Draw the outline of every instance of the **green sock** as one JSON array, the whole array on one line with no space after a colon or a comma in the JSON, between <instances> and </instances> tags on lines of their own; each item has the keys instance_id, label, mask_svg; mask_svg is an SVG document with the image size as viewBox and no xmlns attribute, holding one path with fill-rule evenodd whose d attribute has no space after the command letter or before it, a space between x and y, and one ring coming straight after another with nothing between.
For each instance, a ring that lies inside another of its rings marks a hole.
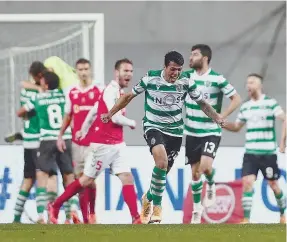
<instances>
[{"instance_id":1,"label":"green sock","mask_svg":"<svg viewBox=\"0 0 287 242\"><path fill-rule=\"evenodd\" d=\"M279 195L278 193L277 195L274 193L278 206L280 210L280 215L283 215L285 211L286 207L286 199L284 195L282 189Z\"/></svg>"},{"instance_id":2,"label":"green sock","mask_svg":"<svg viewBox=\"0 0 287 242\"><path fill-rule=\"evenodd\" d=\"M75 194L69 201L71 207L71 211L77 211L79 207L79 203L78 198Z\"/></svg>"},{"instance_id":3,"label":"green sock","mask_svg":"<svg viewBox=\"0 0 287 242\"><path fill-rule=\"evenodd\" d=\"M47 204L47 197L46 188L44 187L38 187L36 190L36 197L37 211L39 215L39 216L43 216L43 214Z\"/></svg>"},{"instance_id":4,"label":"green sock","mask_svg":"<svg viewBox=\"0 0 287 242\"><path fill-rule=\"evenodd\" d=\"M66 203L65 201L64 205L63 203L66 217L66 219L71 219L71 206L68 200Z\"/></svg>"},{"instance_id":5,"label":"green sock","mask_svg":"<svg viewBox=\"0 0 287 242\"><path fill-rule=\"evenodd\" d=\"M198 210L201 205L201 196L203 185L203 183L201 179L197 181L192 181L191 188L192 188L193 200L194 206L194 210Z\"/></svg>"},{"instance_id":6,"label":"green sock","mask_svg":"<svg viewBox=\"0 0 287 242\"><path fill-rule=\"evenodd\" d=\"M159 206L161 206L162 199L162 195L165 189L166 183L166 170L163 170L156 167L154 167L152 175L151 185L151 189L153 204Z\"/></svg>"},{"instance_id":7,"label":"green sock","mask_svg":"<svg viewBox=\"0 0 287 242\"><path fill-rule=\"evenodd\" d=\"M152 192L151 187L150 187L147 193L147 198L151 203L152 199Z\"/></svg>"},{"instance_id":8,"label":"green sock","mask_svg":"<svg viewBox=\"0 0 287 242\"><path fill-rule=\"evenodd\" d=\"M214 182L215 168L214 170L213 168L212 171L210 175L206 175L205 173L205 175L207 182L209 185L213 185L214 183Z\"/></svg>"},{"instance_id":9,"label":"green sock","mask_svg":"<svg viewBox=\"0 0 287 242\"><path fill-rule=\"evenodd\" d=\"M23 213L25 203L29 196L29 192L28 192L21 190L20 190L16 201L14 217L14 222L20 222L22 213Z\"/></svg>"},{"instance_id":10,"label":"green sock","mask_svg":"<svg viewBox=\"0 0 287 242\"><path fill-rule=\"evenodd\" d=\"M48 202L52 202L51 203L55 201L57 197L57 193L55 192L47 192L47 198Z\"/></svg>"},{"instance_id":11,"label":"green sock","mask_svg":"<svg viewBox=\"0 0 287 242\"><path fill-rule=\"evenodd\" d=\"M242 201L242 205L244 212L244 218L249 219L250 219L251 210L252 206L252 201L253 191L249 192L243 192Z\"/></svg>"}]
</instances>

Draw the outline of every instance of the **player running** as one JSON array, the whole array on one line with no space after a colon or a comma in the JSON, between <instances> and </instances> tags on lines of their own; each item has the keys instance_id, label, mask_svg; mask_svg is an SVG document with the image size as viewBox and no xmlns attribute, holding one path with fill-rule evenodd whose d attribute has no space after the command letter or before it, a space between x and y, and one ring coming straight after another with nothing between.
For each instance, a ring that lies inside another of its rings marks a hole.
<instances>
[{"instance_id":1,"label":"player running","mask_svg":"<svg viewBox=\"0 0 287 242\"><path fill-rule=\"evenodd\" d=\"M221 128L201 110L198 104L187 95L185 102L186 112L186 121L184 127L184 133L186 137L185 153L186 155L186 166L188 163L191 167L192 175L191 189L192 188L194 208L192 219L192 224L197 224L201 222L202 213L204 209L201 203L201 196L203 184L201 177L203 173L207 181L207 185L204 206L209 207L215 203L216 197L216 193L214 181L215 170L212 167L213 161L220 143L221 137ZM209 65L212 56L212 52L210 47L204 44L193 45L191 50L190 63L189 63L191 70L187 71L191 76L197 86L199 91L201 91L205 100L219 113L221 113L223 95L231 100L230 104L225 111L221 114L223 118L226 118L240 105L241 99L232 85L220 74L211 69Z\"/></svg>"},{"instance_id":2,"label":"player running","mask_svg":"<svg viewBox=\"0 0 287 242\"><path fill-rule=\"evenodd\" d=\"M180 149L182 141L183 131L182 109L186 95L190 95L192 99L196 101L204 112L218 124L223 125L224 121L220 115L204 100L195 83L190 77L190 73L182 73L182 69L184 62L183 56L179 53L175 51L171 51L165 55L164 64L164 70L149 71L132 90L132 91L122 96L111 110L106 115L102 115L103 122L108 122L116 113L127 105L133 98L145 91L145 115L143 119L144 132L144 136L149 146L155 162L155 166L153 170L151 184L147 193L143 195L142 202L142 209L141 218L143 223L148 223L161 222L162 218L162 197L166 184L166 176L167 170L171 168ZM153 211L151 216L151 204L153 201Z\"/></svg>"},{"instance_id":3,"label":"player running","mask_svg":"<svg viewBox=\"0 0 287 242\"><path fill-rule=\"evenodd\" d=\"M260 170L273 191L280 210L280 223L285 223L285 217L286 199L278 183L278 180L280 176L280 170L278 167L276 150L277 146L275 128L275 119L279 119L284 123L285 119L285 115L282 109L278 104L276 100L265 95L262 91L262 77L257 74L250 74L247 78L247 89L250 100L245 102L240 109L236 122L232 123L228 122L224 128L233 132L238 132L246 123L247 127L245 149L242 172L243 190L242 205L244 212L244 218L243 223L247 223L249 222L252 205L253 185L256 180L259 169ZM283 132L285 132L286 126L283 125Z\"/></svg>"},{"instance_id":4,"label":"player running","mask_svg":"<svg viewBox=\"0 0 287 242\"><path fill-rule=\"evenodd\" d=\"M49 174L53 171L57 169L57 164L63 177L64 185L67 185L74 181L74 178L71 155L71 135L70 131L67 131L64 136L66 144L66 149L64 153L61 153L57 150L56 141L58 137L60 128L62 124L62 116L64 112L65 98L64 94L58 89L59 83L59 78L54 72L45 72L40 80L40 84L43 90L43 93L38 93L20 109L17 113L19 117L22 117L33 110L36 111L40 128L40 140L39 155L36 166L37 170L37 181L38 199L41 200L44 208L46 207L46 196L47 198L46 190Z\"/></svg>"},{"instance_id":5,"label":"player running","mask_svg":"<svg viewBox=\"0 0 287 242\"><path fill-rule=\"evenodd\" d=\"M65 142L63 139L63 135L71 123L72 131L72 154L73 162L75 163L74 172L78 179L83 173L85 158L89 152L89 135L84 139L80 140L76 138L77 134L81 129L83 123L87 115L99 98L100 91L93 83L91 76L91 64L89 60L83 59L79 59L76 63L76 69L80 83L70 90L66 98L65 115L58 139L57 145L59 150L63 152L65 148ZM96 223L95 211L96 189L94 182L91 187L88 187L79 194L80 200L80 205L84 223L88 223L92 224Z\"/></svg>"},{"instance_id":6,"label":"player running","mask_svg":"<svg viewBox=\"0 0 287 242\"><path fill-rule=\"evenodd\" d=\"M134 129L136 125L135 121L127 118L120 111L113 117L111 121L106 124L102 123L100 116L101 113L105 113L109 111L120 97L122 89L127 87L133 75L133 66L131 61L127 59L117 60L115 67L115 80L111 81L109 85L105 89L99 101L89 113L83 125L81 137L85 137L89 129L91 130L90 136L91 150L86 161L84 171L84 175L70 185L62 195L51 205L48 208L51 219L55 224L57 221L59 210L64 201L68 200L69 198L94 182L94 181L104 169L110 167L112 174L116 175L122 181L123 187L122 193L125 201L129 208L132 218L133 224L140 224L141 222L137 207L137 196L135 191L133 177L130 168L126 163L123 153L125 148L125 144L123 138L123 126L128 126L133 129Z\"/></svg>"},{"instance_id":7,"label":"player running","mask_svg":"<svg viewBox=\"0 0 287 242\"><path fill-rule=\"evenodd\" d=\"M40 131L38 119L34 111L27 113L27 116L23 119L24 125L23 136L24 158L24 178L16 201L14 219L13 223L20 223L25 204L30 194L30 191L34 184L36 177L36 170L37 156L38 150L40 143ZM47 186L48 196L48 200L52 202L57 190L53 183L57 180L57 170L51 172L49 179L49 182ZM21 93L21 98L20 96L21 106L37 95L37 91L22 88ZM38 223L43 223L43 213L45 208L43 205L41 200L36 199L37 209L39 216ZM39 194L39 189L36 189L36 194ZM31 63L31 67L33 67L35 63ZM40 85L37 82L36 85Z\"/></svg>"},{"instance_id":8,"label":"player running","mask_svg":"<svg viewBox=\"0 0 287 242\"><path fill-rule=\"evenodd\" d=\"M43 62L37 61L33 62L33 66L30 66L29 73L35 83L29 82L25 81L21 83L22 88L42 92L42 90L40 86L36 84L38 81L39 82L42 76L45 71L51 71L57 74L59 78L59 86L62 91L66 94L72 86L76 85L80 82L77 77L75 69L70 66L60 58L56 56L52 56L48 58ZM17 133L10 134L5 137L5 142L12 143L17 140L23 140L21 132L15 132Z\"/></svg>"}]
</instances>

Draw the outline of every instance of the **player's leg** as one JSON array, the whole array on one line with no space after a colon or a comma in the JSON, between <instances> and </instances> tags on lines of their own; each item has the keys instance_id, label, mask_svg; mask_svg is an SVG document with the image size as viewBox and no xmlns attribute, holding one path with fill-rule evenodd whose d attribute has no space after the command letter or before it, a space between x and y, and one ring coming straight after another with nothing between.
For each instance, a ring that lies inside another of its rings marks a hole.
<instances>
[{"instance_id":1,"label":"player's leg","mask_svg":"<svg viewBox=\"0 0 287 242\"><path fill-rule=\"evenodd\" d=\"M116 175L121 181L123 186L122 191L123 196L124 200L128 206L129 208L132 219L132 223L136 224L140 224L141 223L140 216L138 212L137 201L137 195L135 191L133 175L132 176L131 170L125 159L123 155L124 149L126 148L125 144L120 144L118 145L114 145L118 147L118 151L113 158L113 160L111 164L111 170L112 174Z\"/></svg>"},{"instance_id":2,"label":"player's leg","mask_svg":"<svg viewBox=\"0 0 287 242\"><path fill-rule=\"evenodd\" d=\"M269 185L273 191L279 208L280 210L280 223L286 223L285 215L286 203L286 198L282 190L279 185L278 180L280 177L280 170L277 163L277 155L273 154L275 155L262 155L261 164L261 170L263 175L265 179L267 179Z\"/></svg>"},{"instance_id":3,"label":"player's leg","mask_svg":"<svg viewBox=\"0 0 287 242\"><path fill-rule=\"evenodd\" d=\"M50 172L47 184L47 203L51 203L54 202L57 196L58 185L57 178L57 171L55 168L55 171L52 171ZM49 217L47 223L50 223Z\"/></svg>"},{"instance_id":4,"label":"player's leg","mask_svg":"<svg viewBox=\"0 0 287 242\"><path fill-rule=\"evenodd\" d=\"M151 209L151 200L153 203L153 211L151 216L150 223L161 222L162 212L161 201L162 203L162 196L165 189L166 183L166 177L168 166L168 158L165 146L168 136L164 134L157 130L148 130L145 134L145 138L150 148L155 162L155 166L153 170L150 188L147 193L143 195L142 202L143 202L142 206L141 217L144 224L149 218Z\"/></svg>"},{"instance_id":5,"label":"player's leg","mask_svg":"<svg viewBox=\"0 0 287 242\"><path fill-rule=\"evenodd\" d=\"M47 186L50 172L54 169L55 165L55 154L53 145L53 141L41 141L39 150L40 154L37 161L36 166L37 170L36 175L37 183L36 196L37 210L39 217L38 223L44 223L44 216L43 216L45 209L47 205Z\"/></svg>"},{"instance_id":6,"label":"player's leg","mask_svg":"<svg viewBox=\"0 0 287 242\"><path fill-rule=\"evenodd\" d=\"M53 204L49 204L48 209L49 215L53 223L57 223L57 220L60 207L62 206L64 202L69 200L73 196L78 193L86 187L91 185L94 181L100 174L105 168L105 167L109 165L110 159L114 154L116 150L110 149L105 149L104 145L98 144L91 144L91 150L89 154L85 163L84 174L78 179L77 179L69 185L67 187L62 195L56 199L56 200Z\"/></svg>"},{"instance_id":7,"label":"player's leg","mask_svg":"<svg viewBox=\"0 0 287 242\"><path fill-rule=\"evenodd\" d=\"M96 222L95 210L96 190L96 186L94 182L91 186L87 187L82 191L79 194L79 199L81 211L84 219L84 221L87 216L90 224L95 224ZM83 174L84 166L85 159L89 152L89 147L83 146L79 146L78 144L72 143L72 156L74 163L74 172L76 176L76 178L80 178Z\"/></svg>"},{"instance_id":8,"label":"player's leg","mask_svg":"<svg viewBox=\"0 0 287 242\"><path fill-rule=\"evenodd\" d=\"M29 196L31 188L32 188L36 177L35 159L37 159L37 149L24 149L24 178L18 195L17 198L15 207L14 220L15 223L20 223L21 219L21 216L23 212L25 204Z\"/></svg>"},{"instance_id":9,"label":"player's leg","mask_svg":"<svg viewBox=\"0 0 287 242\"><path fill-rule=\"evenodd\" d=\"M193 208L192 219L191 223L193 224L197 224L201 223L201 218L203 211L203 207L201 201L201 199L203 184L201 177L200 167L201 151L201 147L202 147L200 138L197 137L187 136L186 139L185 153L186 157L186 166L188 163L191 167L191 187L193 198Z\"/></svg>"},{"instance_id":10,"label":"player's leg","mask_svg":"<svg viewBox=\"0 0 287 242\"><path fill-rule=\"evenodd\" d=\"M212 165L218 148L219 146L221 137L219 136L207 136L202 139L203 142L202 147L202 155L200 161L200 172L204 174L206 178L207 182L206 192L205 197L204 203L205 207L209 207L213 205L215 203L216 199L216 190L214 180L215 170Z\"/></svg>"},{"instance_id":11,"label":"player's leg","mask_svg":"<svg viewBox=\"0 0 287 242\"><path fill-rule=\"evenodd\" d=\"M259 159L257 155L249 154L244 154L242 172L243 193L242 198L242 205L244 213L244 218L242 223L248 223L250 219L250 217L252 206L252 199L254 192L253 187L254 183L256 180L259 169L259 165L258 161Z\"/></svg>"},{"instance_id":12,"label":"player's leg","mask_svg":"<svg viewBox=\"0 0 287 242\"><path fill-rule=\"evenodd\" d=\"M57 150L56 160L63 179L63 185L65 189L70 184L75 180L74 170L72 162L72 149L71 140L66 140L65 142L66 146L66 150L62 153L58 151ZM73 196L70 200L64 203L64 207L66 216L66 220L70 220L72 217L72 219L75 224L79 224L80 220L77 213L77 208L76 210L74 209L77 205L78 201L77 196ZM72 208L73 206L73 211L72 212Z\"/></svg>"}]
</instances>

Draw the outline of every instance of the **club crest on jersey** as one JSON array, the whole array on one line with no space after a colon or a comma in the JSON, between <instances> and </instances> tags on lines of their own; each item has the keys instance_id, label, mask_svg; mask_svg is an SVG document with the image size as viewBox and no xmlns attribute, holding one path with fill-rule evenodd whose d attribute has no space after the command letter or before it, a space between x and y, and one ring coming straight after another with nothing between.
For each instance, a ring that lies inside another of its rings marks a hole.
<instances>
[{"instance_id":1,"label":"club crest on jersey","mask_svg":"<svg viewBox=\"0 0 287 242\"><path fill-rule=\"evenodd\" d=\"M89 97L90 99L94 99L94 93L93 92L89 92Z\"/></svg>"},{"instance_id":2,"label":"club crest on jersey","mask_svg":"<svg viewBox=\"0 0 287 242\"><path fill-rule=\"evenodd\" d=\"M73 95L73 99L77 99L78 97L78 93L76 93Z\"/></svg>"},{"instance_id":3,"label":"club crest on jersey","mask_svg":"<svg viewBox=\"0 0 287 242\"><path fill-rule=\"evenodd\" d=\"M178 92L182 92L183 90L183 85L182 84L178 84L177 86L176 84L176 89Z\"/></svg>"},{"instance_id":4,"label":"club crest on jersey","mask_svg":"<svg viewBox=\"0 0 287 242\"><path fill-rule=\"evenodd\" d=\"M211 87L211 82L210 81L206 81L205 84L206 87Z\"/></svg>"},{"instance_id":5,"label":"club crest on jersey","mask_svg":"<svg viewBox=\"0 0 287 242\"><path fill-rule=\"evenodd\" d=\"M157 90L160 88L161 84L160 83L156 83L156 86Z\"/></svg>"}]
</instances>

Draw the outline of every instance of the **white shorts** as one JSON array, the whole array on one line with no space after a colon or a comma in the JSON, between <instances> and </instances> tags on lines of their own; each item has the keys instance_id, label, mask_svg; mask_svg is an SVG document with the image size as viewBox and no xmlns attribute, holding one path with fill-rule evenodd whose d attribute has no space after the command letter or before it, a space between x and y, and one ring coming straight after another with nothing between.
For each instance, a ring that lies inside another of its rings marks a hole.
<instances>
[{"instance_id":1,"label":"white shorts","mask_svg":"<svg viewBox=\"0 0 287 242\"><path fill-rule=\"evenodd\" d=\"M79 175L83 172L84 168L85 161L89 153L90 149L90 147L88 146L82 146L72 142L72 157L74 164L74 172L77 177Z\"/></svg>"},{"instance_id":2,"label":"white shorts","mask_svg":"<svg viewBox=\"0 0 287 242\"><path fill-rule=\"evenodd\" d=\"M126 172L131 172L131 170L127 163L126 159L124 158L123 153L126 147L125 143L109 145L105 144L93 143L90 145L91 149L85 163L84 174L89 177L95 178L99 176L102 171L107 168L111 168L111 173L115 175L120 174Z\"/></svg>"}]
</instances>

